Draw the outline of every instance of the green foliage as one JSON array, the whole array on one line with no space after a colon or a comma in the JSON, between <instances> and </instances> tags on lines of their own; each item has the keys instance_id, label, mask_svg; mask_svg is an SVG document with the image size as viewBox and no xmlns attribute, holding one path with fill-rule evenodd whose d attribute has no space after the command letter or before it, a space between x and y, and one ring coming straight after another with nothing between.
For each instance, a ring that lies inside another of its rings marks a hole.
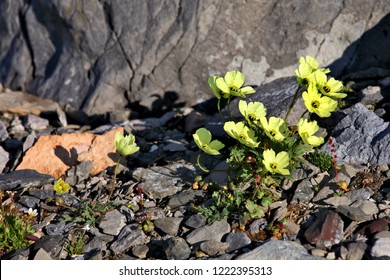
<instances>
[{"instance_id":1,"label":"green foliage","mask_svg":"<svg viewBox=\"0 0 390 280\"><path fill-rule=\"evenodd\" d=\"M32 227L33 217L23 213L14 207L13 192L8 192L10 199L10 203L6 205L3 201L4 193L0 191L0 200L1 204L0 215L0 256L13 250L18 249L29 247L30 242L26 239L26 235L34 233Z\"/></svg>"},{"instance_id":2,"label":"green foliage","mask_svg":"<svg viewBox=\"0 0 390 280\"><path fill-rule=\"evenodd\" d=\"M91 226L96 224L102 215L108 211L113 209L117 206L116 203L112 202L103 203L98 201L95 202L83 201L79 207L75 208L70 208L68 212L63 213L60 222L75 222L84 225L89 225Z\"/></svg>"},{"instance_id":3,"label":"green foliage","mask_svg":"<svg viewBox=\"0 0 390 280\"><path fill-rule=\"evenodd\" d=\"M77 229L69 234L67 242L65 245L65 249L68 253L70 256L79 255L80 255L84 253L84 249L85 241L87 237L84 230L80 229Z\"/></svg>"},{"instance_id":4,"label":"green foliage","mask_svg":"<svg viewBox=\"0 0 390 280\"><path fill-rule=\"evenodd\" d=\"M308 161L319 168L322 172L329 171L333 168L334 160L331 154L328 153L324 151L316 150L315 152L308 154L305 157Z\"/></svg>"}]
</instances>

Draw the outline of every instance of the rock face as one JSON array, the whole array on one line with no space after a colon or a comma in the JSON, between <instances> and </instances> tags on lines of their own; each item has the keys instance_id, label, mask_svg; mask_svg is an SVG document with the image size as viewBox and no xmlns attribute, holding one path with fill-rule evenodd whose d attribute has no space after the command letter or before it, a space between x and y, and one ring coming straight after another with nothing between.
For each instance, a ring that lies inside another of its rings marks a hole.
<instances>
[{"instance_id":1,"label":"rock face","mask_svg":"<svg viewBox=\"0 0 390 280\"><path fill-rule=\"evenodd\" d=\"M211 96L206 81L210 74L222 74L231 69L238 69L244 72L248 84L259 85L276 78L292 74L299 56L308 54L316 56L322 66L332 63L333 75L343 75L347 72L350 78L358 71L365 71L365 76L369 78L376 70L389 71L389 54L386 50L390 39L387 28L390 16L384 17L390 10L386 0L370 1L361 0L305 1L274 1L256 0L243 5L236 1L167 1L113 1L109 0L44 1L3 0L0 4L1 39L0 48L0 83L9 88L28 92L89 113L102 113L124 109L128 101L138 101L149 107L157 104L159 100L174 102L178 98L192 105Z\"/></svg>"},{"instance_id":2,"label":"rock face","mask_svg":"<svg viewBox=\"0 0 390 280\"><path fill-rule=\"evenodd\" d=\"M372 164L390 164L390 153L388 152L390 147L390 127L389 122L385 122L373 112L368 110L364 105L358 103L351 108L350 113L337 124L332 134L335 146L335 152L340 163L357 164L369 163ZM330 151L331 148L329 144L324 145L323 149Z\"/></svg>"}]
</instances>

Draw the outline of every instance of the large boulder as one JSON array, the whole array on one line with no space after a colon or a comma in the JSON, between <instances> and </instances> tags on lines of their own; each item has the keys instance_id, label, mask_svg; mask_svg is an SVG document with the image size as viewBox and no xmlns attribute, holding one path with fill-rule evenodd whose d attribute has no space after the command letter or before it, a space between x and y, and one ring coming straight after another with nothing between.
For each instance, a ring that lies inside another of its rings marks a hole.
<instances>
[{"instance_id":1,"label":"large boulder","mask_svg":"<svg viewBox=\"0 0 390 280\"><path fill-rule=\"evenodd\" d=\"M360 55L388 45L389 17L383 18L390 10L387 0L370 1L362 0L348 1L336 0L330 1L314 0L271 1L261 0L248 1L244 6L240 1L212 1L200 0L188 1L148 0L126 1L96 0L54 1L36 0L32 1L14 0L2 0L0 4L0 83L11 89L26 91L38 96L52 99L69 108L81 109L88 113L100 113L122 110L132 101L140 101L142 105L149 106L166 92L177 92L179 100L191 105L213 96L206 83L209 74L222 74L231 69L243 70L248 84L259 85L277 78L292 75L299 56L309 54L315 56L323 67L338 59L333 65L336 74L345 74L345 68L349 73L365 68L366 57L372 68L378 62L388 70L388 52L381 53L373 61L374 53L364 57ZM361 43L367 30L373 31L365 37L365 45ZM175 96L168 96L170 100L177 101ZM380 22L379 30L375 25Z\"/></svg>"}]
</instances>

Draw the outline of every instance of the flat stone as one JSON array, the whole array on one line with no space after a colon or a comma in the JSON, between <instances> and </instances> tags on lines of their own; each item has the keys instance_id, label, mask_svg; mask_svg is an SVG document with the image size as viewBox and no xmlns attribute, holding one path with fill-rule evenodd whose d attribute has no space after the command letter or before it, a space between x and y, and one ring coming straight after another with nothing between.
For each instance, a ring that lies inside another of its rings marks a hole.
<instances>
[{"instance_id":1,"label":"flat stone","mask_svg":"<svg viewBox=\"0 0 390 280\"><path fill-rule=\"evenodd\" d=\"M242 248L250 244L251 244L251 239L244 233L246 232L234 232L227 234L225 241L225 242L229 244L229 246L227 250L227 253L230 253L234 251Z\"/></svg>"},{"instance_id":2,"label":"flat stone","mask_svg":"<svg viewBox=\"0 0 390 280\"><path fill-rule=\"evenodd\" d=\"M35 255L33 259L36 260L53 260L49 253L48 253L43 249L42 248L38 250Z\"/></svg>"},{"instance_id":3,"label":"flat stone","mask_svg":"<svg viewBox=\"0 0 390 280\"><path fill-rule=\"evenodd\" d=\"M343 232L344 222L336 212L332 211L322 211L319 215L304 233L304 236L309 243L315 245L319 248L328 248L338 243L342 240L343 236Z\"/></svg>"},{"instance_id":4,"label":"flat stone","mask_svg":"<svg viewBox=\"0 0 390 280\"><path fill-rule=\"evenodd\" d=\"M208 240L212 240L221 241L222 237L226 234L230 232L230 227L229 223L225 220L220 220L222 221L217 221L210 225L206 225L196 229L191 232L187 235L186 240L189 244L194 245L194 244Z\"/></svg>"},{"instance_id":5,"label":"flat stone","mask_svg":"<svg viewBox=\"0 0 390 280\"><path fill-rule=\"evenodd\" d=\"M364 242L354 242L347 244L348 253L346 257L347 260L361 260L363 257L367 248L367 244Z\"/></svg>"},{"instance_id":6,"label":"flat stone","mask_svg":"<svg viewBox=\"0 0 390 280\"><path fill-rule=\"evenodd\" d=\"M325 250L320 249L316 248L315 248L310 251L311 255L312 255L316 257L324 257L326 256L328 252Z\"/></svg>"},{"instance_id":7,"label":"flat stone","mask_svg":"<svg viewBox=\"0 0 390 280\"><path fill-rule=\"evenodd\" d=\"M200 245L200 249L205 253L210 256L220 255L224 254L230 245L226 242L222 242L214 240L207 240L209 241L202 242Z\"/></svg>"},{"instance_id":8,"label":"flat stone","mask_svg":"<svg viewBox=\"0 0 390 280\"><path fill-rule=\"evenodd\" d=\"M138 245L140 246L133 247L132 250L132 254L138 258L143 259L145 259L147 256L148 251L149 253L149 249L147 245Z\"/></svg>"},{"instance_id":9,"label":"flat stone","mask_svg":"<svg viewBox=\"0 0 390 280\"><path fill-rule=\"evenodd\" d=\"M99 228L101 228L103 232L103 233L115 236L119 234L124 226L126 225L126 217L116 209L109 211L104 214L99 223Z\"/></svg>"},{"instance_id":10,"label":"flat stone","mask_svg":"<svg viewBox=\"0 0 390 280\"><path fill-rule=\"evenodd\" d=\"M163 217L165 218L161 218L154 220L154 224L156 228L160 230L169 235L174 236L177 234L179 227L183 219L184 218L168 217Z\"/></svg>"},{"instance_id":11,"label":"flat stone","mask_svg":"<svg viewBox=\"0 0 390 280\"><path fill-rule=\"evenodd\" d=\"M110 166L114 166L119 157L114 144L114 136L117 131L124 132L122 127L112 130L102 135L97 135L89 133L72 133L68 134L43 136L39 137L36 143L26 153L16 170L33 169L43 174L47 174L57 178L62 177L69 168L76 165L80 162L87 161L91 161L93 167L90 174L95 175Z\"/></svg>"},{"instance_id":12,"label":"flat stone","mask_svg":"<svg viewBox=\"0 0 390 280\"><path fill-rule=\"evenodd\" d=\"M337 197L331 197L324 200L325 203L332 206L337 207L341 205L347 205L351 204L351 200L348 197L344 196L339 196L341 197L335 196Z\"/></svg>"},{"instance_id":13,"label":"flat stone","mask_svg":"<svg viewBox=\"0 0 390 280\"><path fill-rule=\"evenodd\" d=\"M378 238L380 239L376 239L375 242L372 247L370 252L372 257L377 258L386 257L390 257L390 238Z\"/></svg>"},{"instance_id":14,"label":"flat stone","mask_svg":"<svg viewBox=\"0 0 390 280\"><path fill-rule=\"evenodd\" d=\"M304 179L303 181L299 183L293 197L292 201L296 201L302 203L308 202L314 197L314 193L312 185L309 179Z\"/></svg>"},{"instance_id":15,"label":"flat stone","mask_svg":"<svg viewBox=\"0 0 390 280\"><path fill-rule=\"evenodd\" d=\"M387 151L390 144L390 127L389 123L380 118L373 112L369 110L363 105L360 102L351 107L347 115L337 124L332 133L335 150L339 164L343 163L350 164L365 164L369 163L374 165L379 164L390 164L390 153ZM331 148L330 144L326 143L321 149L323 149L330 152Z\"/></svg>"},{"instance_id":16,"label":"flat stone","mask_svg":"<svg viewBox=\"0 0 390 280\"><path fill-rule=\"evenodd\" d=\"M204 196L204 191L200 190L196 190L191 189L187 190L184 190L171 196L169 200L167 206L171 208L171 209L175 209L181 206L187 205L188 204L192 202L195 197L200 196Z\"/></svg>"},{"instance_id":17,"label":"flat stone","mask_svg":"<svg viewBox=\"0 0 390 280\"><path fill-rule=\"evenodd\" d=\"M191 250L187 243L183 238L179 237L174 237L165 241L164 244L163 249L165 253L168 260L184 260L188 259L191 253Z\"/></svg>"},{"instance_id":18,"label":"flat stone","mask_svg":"<svg viewBox=\"0 0 390 280\"><path fill-rule=\"evenodd\" d=\"M138 229L138 225L139 224L135 223L134 224L130 224L124 227L121 231L116 240L111 244L110 248L116 256L117 255L123 253L124 253L129 249L136 246L145 244L146 238L147 238L143 231L139 230Z\"/></svg>"},{"instance_id":19,"label":"flat stone","mask_svg":"<svg viewBox=\"0 0 390 280\"><path fill-rule=\"evenodd\" d=\"M34 252L40 250L38 249L42 249L45 251L49 254L51 258L55 259L59 259L60 254L63 248L63 246L65 242L65 237L62 235L56 234L58 235L48 235L42 236L39 240L34 243L32 247Z\"/></svg>"},{"instance_id":20,"label":"flat stone","mask_svg":"<svg viewBox=\"0 0 390 280\"><path fill-rule=\"evenodd\" d=\"M40 201L38 198L31 196L29 196L25 195L21 197L18 202L19 203L27 207L28 208L32 208L34 209L39 205Z\"/></svg>"},{"instance_id":21,"label":"flat stone","mask_svg":"<svg viewBox=\"0 0 390 280\"><path fill-rule=\"evenodd\" d=\"M350 205L341 205L336 208L336 211L346 216L352 220L357 221L362 221L371 220L373 219L373 215L378 214L379 210L375 203L370 201L358 201Z\"/></svg>"},{"instance_id":22,"label":"flat stone","mask_svg":"<svg viewBox=\"0 0 390 280\"><path fill-rule=\"evenodd\" d=\"M354 202L358 200L368 200L371 196L372 194L365 188L359 188L361 189L352 190L346 193L345 196L350 199L351 202Z\"/></svg>"},{"instance_id":23,"label":"flat stone","mask_svg":"<svg viewBox=\"0 0 390 280\"><path fill-rule=\"evenodd\" d=\"M239 255L235 260L319 260L324 258L316 257L308 253L306 249L301 245L295 242L291 241L270 240L256 248L246 253Z\"/></svg>"},{"instance_id":24,"label":"flat stone","mask_svg":"<svg viewBox=\"0 0 390 280\"><path fill-rule=\"evenodd\" d=\"M206 218L198 214L193 214L195 215L191 215L184 223L184 225L193 229L195 229L205 225L207 220Z\"/></svg>"},{"instance_id":25,"label":"flat stone","mask_svg":"<svg viewBox=\"0 0 390 280\"><path fill-rule=\"evenodd\" d=\"M52 176L40 173L34 170L27 169L23 170L17 170L10 173L0 174L0 190L6 191L8 190L29 189L27 188L38 187L47 184L53 183L54 179Z\"/></svg>"},{"instance_id":26,"label":"flat stone","mask_svg":"<svg viewBox=\"0 0 390 280\"><path fill-rule=\"evenodd\" d=\"M166 166L158 166L147 168L138 168L134 170L133 175L136 179L140 181L139 187L147 194L149 198L154 199L162 199L166 197L171 196L175 194L180 191L185 184L190 184L191 180L195 177L195 168L192 164L174 163Z\"/></svg>"},{"instance_id":27,"label":"flat stone","mask_svg":"<svg viewBox=\"0 0 390 280\"><path fill-rule=\"evenodd\" d=\"M28 114L24 119L24 125L29 128L33 130L41 130L46 129L49 125L49 120L36 116L37 115Z\"/></svg>"}]
</instances>

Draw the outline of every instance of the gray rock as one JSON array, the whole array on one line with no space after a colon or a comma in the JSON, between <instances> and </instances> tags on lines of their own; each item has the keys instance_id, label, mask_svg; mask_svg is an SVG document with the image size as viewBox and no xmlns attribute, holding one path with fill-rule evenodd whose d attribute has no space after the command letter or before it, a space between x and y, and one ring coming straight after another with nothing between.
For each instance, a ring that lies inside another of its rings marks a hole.
<instances>
[{"instance_id":1,"label":"gray rock","mask_svg":"<svg viewBox=\"0 0 390 280\"><path fill-rule=\"evenodd\" d=\"M18 202L19 203L27 207L28 208L35 208L39 205L40 201L38 198L31 196L29 196L25 195L20 198Z\"/></svg>"},{"instance_id":2,"label":"gray rock","mask_svg":"<svg viewBox=\"0 0 390 280\"><path fill-rule=\"evenodd\" d=\"M245 232L240 231L242 232L235 232L229 233L226 237L225 242L229 244L229 246L227 250L228 253L230 253L234 251L242 248L250 244L251 244L251 240L245 233Z\"/></svg>"},{"instance_id":3,"label":"gray rock","mask_svg":"<svg viewBox=\"0 0 390 280\"><path fill-rule=\"evenodd\" d=\"M210 256L221 255L225 253L229 246L229 243L225 242L222 242L214 240L207 240L209 241L202 242L200 245L200 249L205 253Z\"/></svg>"},{"instance_id":4,"label":"gray rock","mask_svg":"<svg viewBox=\"0 0 390 280\"><path fill-rule=\"evenodd\" d=\"M145 244L146 238L147 238L143 231L137 229L138 225L138 224L134 223L136 224L130 224L124 227L121 231L116 240L111 244L110 248L116 256L117 255L121 253L124 253L129 249L136 246Z\"/></svg>"},{"instance_id":5,"label":"gray rock","mask_svg":"<svg viewBox=\"0 0 390 280\"><path fill-rule=\"evenodd\" d=\"M167 259L172 260L184 260L188 259L191 253L191 250L187 243L183 238L179 237L174 237L165 241L164 244L163 249L166 255Z\"/></svg>"},{"instance_id":6,"label":"gray rock","mask_svg":"<svg viewBox=\"0 0 390 280\"><path fill-rule=\"evenodd\" d=\"M23 152L25 152L30 148L32 147L34 143L37 138L37 136L35 132L36 131L32 131L26 138L23 144Z\"/></svg>"},{"instance_id":7,"label":"gray rock","mask_svg":"<svg viewBox=\"0 0 390 280\"><path fill-rule=\"evenodd\" d=\"M198 196L203 196L204 194L205 193L201 190L196 190L190 189L188 190L184 190L174 195L169 199L168 203L168 207L172 208L170 209L175 209L181 206L182 206L186 205L192 201Z\"/></svg>"},{"instance_id":8,"label":"gray rock","mask_svg":"<svg viewBox=\"0 0 390 280\"><path fill-rule=\"evenodd\" d=\"M74 223L67 223L69 224L64 223L60 222L62 223L57 223L49 224L44 227L47 234L48 235L56 235L68 233L75 225Z\"/></svg>"},{"instance_id":9,"label":"gray rock","mask_svg":"<svg viewBox=\"0 0 390 280\"><path fill-rule=\"evenodd\" d=\"M6 166L9 160L9 153L4 150L3 147L0 146L0 173L2 173Z\"/></svg>"},{"instance_id":10,"label":"gray rock","mask_svg":"<svg viewBox=\"0 0 390 280\"><path fill-rule=\"evenodd\" d=\"M245 73L247 84L260 85L275 78L292 75L297 63L297 56L308 54L315 55L322 65L326 65L337 59L331 66L337 76L377 67L384 70L388 69L387 38L383 36L388 22L387 16L374 28L375 24L390 11L385 0L358 2L353 8L342 1L326 2L314 1L263 2L259 0L240 5L224 2L206 3L200 0L179 2L163 1L158 2L146 1L141 3L130 1L90 1L81 5L61 1L50 3L43 1L30 2L7 0L0 5L0 19L4 24L0 54L0 81L5 87L22 89L40 96L53 99L64 105L98 114L125 109L126 100L141 100L141 104L153 108L163 105L168 106L173 103L167 92L180 92L180 100L186 100L190 106L213 95L205 82L209 74L222 74L231 69L240 69Z\"/></svg>"},{"instance_id":11,"label":"gray rock","mask_svg":"<svg viewBox=\"0 0 390 280\"><path fill-rule=\"evenodd\" d=\"M190 184L191 180L195 177L195 167L190 164L175 163L165 166L159 166L147 168L138 168L133 172L133 176L137 179L141 181L138 187L139 187L152 199L162 199L169 196L173 195L181 190L185 183Z\"/></svg>"},{"instance_id":12,"label":"gray rock","mask_svg":"<svg viewBox=\"0 0 390 280\"><path fill-rule=\"evenodd\" d=\"M385 122L374 113L368 110L364 105L357 103L356 105L352 106L348 115L341 120L336 126L333 131L332 134L334 140L335 150L339 164L343 163L350 164L365 164L369 163L374 165L381 164L390 164L390 127L389 122ZM329 152L331 148L328 142L321 148Z\"/></svg>"},{"instance_id":13,"label":"gray rock","mask_svg":"<svg viewBox=\"0 0 390 280\"><path fill-rule=\"evenodd\" d=\"M327 199L324 200L325 203L332 206L337 207L341 205L347 205L351 204L351 200L348 197L344 196L338 197L340 196L334 196L336 197L331 197Z\"/></svg>"},{"instance_id":14,"label":"gray rock","mask_svg":"<svg viewBox=\"0 0 390 280\"><path fill-rule=\"evenodd\" d=\"M371 256L375 258L388 257L390 257L390 232L388 231L384 231L377 233L374 238L376 239L371 249Z\"/></svg>"},{"instance_id":15,"label":"gray rock","mask_svg":"<svg viewBox=\"0 0 390 280\"><path fill-rule=\"evenodd\" d=\"M246 253L239 255L235 260L318 260L323 258L313 256L309 254L305 248L301 245L295 242L289 241L271 240L266 242L260 246Z\"/></svg>"},{"instance_id":16,"label":"gray rock","mask_svg":"<svg viewBox=\"0 0 390 280\"><path fill-rule=\"evenodd\" d=\"M372 195L367 189L363 187L363 188L352 190L346 193L345 196L346 197L352 202L354 202L360 200L368 200L371 196Z\"/></svg>"},{"instance_id":17,"label":"gray rock","mask_svg":"<svg viewBox=\"0 0 390 280\"><path fill-rule=\"evenodd\" d=\"M51 197L54 197L54 192L53 188L47 189L39 188L35 188L37 189L31 189L29 190L29 194L36 197L41 200L45 200Z\"/></svg>"},{"instance_id":18,"label":"gray rock","mask_svg":"<svg viewBox=\"0 0 390 280\"><path fill-rule=\"evenodd\" d=\"M354 221L361 221L372 220L374 215L378 213L380 211L379 210L375 203L370 201L358 201L350 205L339 205L336 209L337 212L342 214Z\"/></svg>"},{"instance_id":19,"label":"gray rock","mask_svg":"<svg viewBox=\"0 0 390 280\"><path fill-rule=\"evenodd\" d=\"M230 227L229 223L225 220L220 220L222 221L217 221L210 225L206 225L196 229L191 232L187 235L186 240L191 245L208 240L212 240L221 241L222 237L226 234L230 232Z\"/></svg>"},{"instance_id":20,"label":"gray rock","mask_svg":"<svg viewBox=\"0 0 390 280\"><path fill-rule=\"evenodd\" d=\"M95 236L85 244L84 249L84 253L85 251L88 255L89 252L95 252L99 251L100 252L106 250L107 248L106 244L100 238L96 236Z\"/></svg>"},{"instance_id":21,"label":"gray rock","mask_svg":"<svg viewBox=\"0 0 390 280\"><path fill-rule=\"evenodd\" d=\"M36 260L53 260L49 253L45 251L45 250L41 248L41 249L38 250L35 255L33 259Z\"/></svg>"},{"instance_id":22,"label":"gray rock","mask_svg":"<svg viewBox=\"0 0 390 280\"><path fill-rule=\"evenodd\" d=\"M367 244L364 242L358 241L360 242L354 242L350 243L347 245L348 253L346 257L346 259L351 260L361 260L363 257L367 248Z\"/></svg>"},{"instance_id":23,"label":"gray rock","mask_svg":"<svg viewBox=\"0 0 390 280\"><path fill-rule=\"evenodd\" d=\"M174 236L177 234L179 227L183 219L184 218L167 217L163 217L165 218L162 218L154 220L154 224L156 228L160 230L169 235Z\"/></svg>"},{"instance_id":24,"label":"gray rock","mask_svg":"<svg viewBox=\"0 0 390 280\"><path fill-rule=\"evenodd\" d=\"M103 232L103 233L116 236L117 235L121 232L122 228L126 225L126 217L116 209L115 209L105 213L101 219L98 226Z\"/></svg>"},{"instance_id":25,"label":"gray rock","mask_svg":"<svg viewBox=\"0 0 390 280\"><path fill-rule=\"evenodd\" d=\"M29 114L28 115L24 117L24 125L28 128L34 130L41 130L46 129L49 125L49 120L45 119L35 115Z\"/></svg>"},{"instance_id":26,"label":"gray rock","mask_svg":"<svg viewBox=\"0 0 390 280\"><path fill-rule=\"evenodd\" d=\"M41 237L38 241L34 243L32 247L32 251L35 252L39 250L40 249L42 249L48 253L49 253L50 257L54 259L59 259L59 257L63 248L63 246L65 242L65 238L62 234L59 234L55 235L46 235Z\"/></svg>"},{"instance_id":27,"label":"gray rock","mask_svg":"<svg viewBox=\"0 0 390 280\"><path fill-rule=\"evenodd\" d=\"M0 143L4 141L9 138L9 135L7 131L7 128L4 123L0 120Z\"/></svg>"},{"instance_id":28,"label":"gray rock","mask_svg":"<svg viewBox=\"0 0 390 280\"><path fill-rule=\"evenodd\" d=\"M7 190L17 190L22 188L27 189L33 187L41 186L48 183L52 183L55 179L53 177L48 175L39 173L34 170L24 169L26 170L17 170L10 173L4 174L0 174L0 190L6 191Z\"/></svg>"},{"instance_id":29,"label":"gray rock","mask_svg":"<svg viewBox=\"0 0 390 280\"><path fill-rule=\"evenodd\" d=\"M148 251L149 253L149 249L147 245L141 245L132 248L132 254L138 258L143 259L145 259L147 256Z\"/></svg>"},{"instance_id":30,"label":"gray rock","mask_svg":"<svg viewBox=\"0 0 390 280\"><path fill-rule=\"evenodd\" d=\"M204 217L198 214L193 214L195 215L191 215L184 223L185 226L195 229L205 225L207 219Z\"/></svg>"},{"instance_id":31,"label":"gray rock","mask_svg":"<svg viewBox=\"0 0 390 280\"><path fill-rule=\"evenodd\" d=\"M292 201L303 203L309 202L314 196L314 192L310 179L304 179L303 181L299 183L296 190L295 191Z\"/></svg>"}]
</instances>

